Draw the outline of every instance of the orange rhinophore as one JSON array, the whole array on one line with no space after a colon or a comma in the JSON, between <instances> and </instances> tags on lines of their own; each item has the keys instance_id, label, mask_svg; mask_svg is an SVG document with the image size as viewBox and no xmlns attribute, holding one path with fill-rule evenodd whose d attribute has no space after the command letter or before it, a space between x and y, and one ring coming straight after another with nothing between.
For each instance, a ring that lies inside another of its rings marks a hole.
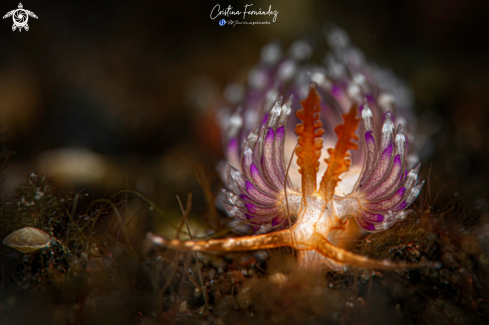
<instances>
[{"instance_id":1,"label":"orange rhinophore","mask_svg":"<svg viewBox=\"0 0 489 325\"><path fill-rule=\"evenodd\" d=\"M320 104L321 102L316 90L315 86L309 87L309 93L307 98L301 101L302 108L296 112L296 115L303 123L296 125L295 132L298 136L298 144L295 152L298 157L296 162L300 168L299 171L302 176L302 191L304 198L311 196L316 193L317 187L316 180L316 176L319 166L319 160L323 143L322 135L325 133L322 128L322 123L319 119L319 115L321 108Z\"/></svg>"},{"instance_id":2,"label":"orange rhinophore","mask_svg":"<svg viewBox=\"0 0 489 325\"><path fill-rule=\"evenodd\" d=\"M324 175L320 184L319 196L325 200L331 200L334 194L334 191L337 185L340 180L339 176L344 173L347 172L351 164L349 150L358 150L358 145L351 140L358 140L358 137L355 132L361 119L356 118L357 112L357 106L353 105L348 114L342 114L344 123L337 125L334 130L338 138L335 148L328 148L328 154L331 156L324 160L328 165L327 171Z\"/></svg>"}]
</instances>

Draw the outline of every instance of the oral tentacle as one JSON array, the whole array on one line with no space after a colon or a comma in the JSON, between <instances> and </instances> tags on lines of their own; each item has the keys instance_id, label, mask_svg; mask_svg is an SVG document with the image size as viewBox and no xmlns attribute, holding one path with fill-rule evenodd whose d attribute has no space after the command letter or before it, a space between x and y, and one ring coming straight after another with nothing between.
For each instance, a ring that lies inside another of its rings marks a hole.
<instances>
[{"instance_id":1,"label":"oral tentacle","mask_svg":"<svg viewBox=\"0 0 489 325\"><path fill-rule=\"evenodd\" d=\"M248 236L226 239L218 239L194 241L182 241L175 239L171 240L149 233L147 234L147 238L154 244L163 248L171 248L186 251L239 251L254 250L269 249L292 245L291 230L283 230L275 232L260 235Z\"/></svg>"},{"instance_id":2,"label":"oral tentacle","mask_svg":"<svg viewBox=\"0 0 489 325\"><path fill-rule=\"evenodd\" d=\"M418 263L408 262L395 262L388 260L377 260L349 252L335 246L331 243L321 234L316 234L314 238L314 244L311 245L311 249L315 250L319 253L337 262L351 265L363 268L392 271L407 269L423 268L427 267L432 268L436 268L440 267L439 263L433 262L422 262Z\"/></svg>"}]
</instances>

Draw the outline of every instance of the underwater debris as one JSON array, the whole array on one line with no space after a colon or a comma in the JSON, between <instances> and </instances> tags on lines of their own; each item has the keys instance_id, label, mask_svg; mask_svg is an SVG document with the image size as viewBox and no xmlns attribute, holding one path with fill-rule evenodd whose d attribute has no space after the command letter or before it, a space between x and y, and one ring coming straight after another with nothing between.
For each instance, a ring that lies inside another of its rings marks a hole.
<instances>
[{"instance_id":1,"label":"underwater debris","mask_svg":"<svg viewBox=\"0 0 489 325\"><path fill-rule=\"evenodd\" d=\"M36 251L40 249L45 248L50 246L51 237L45 232L39 229L32 227L24 227L26 228L19 229L15 231L6 237L3 241L4 244L17 250L24 253L28 253Z\"/></svg>"},{"instance_id":2,"label":"underwater debris","mask_svg":"<svg viewBox=\"0 0 489 325\"><path fill-rule=\"evenodd\" d=\"M30 173L25 178L8 197L2 198L0 213L0 234L7 236L2 240L5 245L25 254L21 256L5 246L1 251L6 252L3 258L4 265L11 265L17 271L8 276L4 274L3 281L19 281L26 283L44 284L48 281L63 281L67 274L71 275L84 273L86 269L99 269L103 267L94 267L104 254L99 253L99 248L103 245L107 246L107 239L100 240L97 231L99 225L102 221L101 215L107 214L105 207L100 204L93 207L87 206L82 200L88 194L73 192L66 192L56 189L52 180L39 173Z\"/></svg>"}]
</instances>

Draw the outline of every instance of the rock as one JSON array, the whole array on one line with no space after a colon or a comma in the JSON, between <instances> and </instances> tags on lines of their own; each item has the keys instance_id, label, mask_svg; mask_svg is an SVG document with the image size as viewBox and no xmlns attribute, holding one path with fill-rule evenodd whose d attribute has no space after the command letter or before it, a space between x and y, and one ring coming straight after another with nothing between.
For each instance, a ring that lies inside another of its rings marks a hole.
<instances>
[{"instance_id":1,"label":"rock","mask_svg":"<svg viewBox=\"0 0 489 325\"><path fill-rule=\"evenodd\" d=\"M214 307L214 315L217 316L223 316L227 314L231 311L234 311L238 309L238 306L234 298L234 297L229 295L224 297L218 302L216 304Z\"/></svg>"}]
</instances>

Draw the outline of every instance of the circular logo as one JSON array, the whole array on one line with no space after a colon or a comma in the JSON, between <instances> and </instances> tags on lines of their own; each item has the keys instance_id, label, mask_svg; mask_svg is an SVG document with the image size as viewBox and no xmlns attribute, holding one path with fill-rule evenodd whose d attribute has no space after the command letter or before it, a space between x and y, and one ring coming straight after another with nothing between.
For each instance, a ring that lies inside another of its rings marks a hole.
<instances>
[{"instance_id":1,"label":"circular logo","mask_svg":"<svg viewBox=\"0 0 489 325\"><path fill-rule=\"evenodd\" d=\"M15 25L20 26L25 26L28 20L28 16L25 10L21 9L17 9L13 15L13 18Z\"/></svg>"},{"instance_id":2,"label":"circular logo","mask_svg":"<svg viewBox=\"0 0 489 325\"><path fill-rule=\"evenodd\" d=\"M221 26L224 26L226 23L227 22L223 19L222 18L219 22L220 27Z\"/></svg>"}]
</instances>

